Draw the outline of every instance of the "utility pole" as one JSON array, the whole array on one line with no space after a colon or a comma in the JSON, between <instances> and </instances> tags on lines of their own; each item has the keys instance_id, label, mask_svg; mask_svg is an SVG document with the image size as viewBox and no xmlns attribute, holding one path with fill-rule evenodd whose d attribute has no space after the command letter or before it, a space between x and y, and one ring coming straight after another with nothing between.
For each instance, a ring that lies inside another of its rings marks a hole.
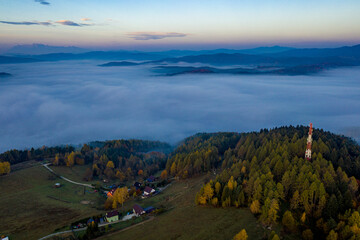
<instances>
[{"instance_id":1,"label":"utility pole","mask_svg":"<svg viewBox=\"0 0 360 240\"><path fill-rule=\"evenodd\" d=\"M305 155L305 160L306 158L309 162L311 159L311 155L312 139L312 133L313 129L312 127L312 123L310 123L310 125L307 141L307 145Z\"/></svg>"}]
</instances>

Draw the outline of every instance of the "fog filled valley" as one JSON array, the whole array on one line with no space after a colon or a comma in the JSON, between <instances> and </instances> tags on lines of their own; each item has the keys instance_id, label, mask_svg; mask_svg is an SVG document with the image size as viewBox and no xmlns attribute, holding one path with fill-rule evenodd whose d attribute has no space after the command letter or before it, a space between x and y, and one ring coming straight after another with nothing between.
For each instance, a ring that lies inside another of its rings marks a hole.
<instances>
[{"instance_id":1,"label":"fog filled valley","mask_svg":"<svg viewBox=\"0 0 360 240\"><path fill-rule=\"evenodd\" d=\"M186 74L175 76L163 76L154 71L152 65L146 65L119 67L98 67L105 61L71 61L43 62L20 64L1 64L1 72L11 73L12 77L0 78L0 152L15 148L21 149L45 145L78 144L95 140L124 139L139 139L160 140L175 144L186 137L198 132L237 131L241 132L286 125L307 125L311 120L315 127L342 134L360 141L360 67L339 68L311 75L289 76L264 75Z\"/></svg>"}]
</instances>

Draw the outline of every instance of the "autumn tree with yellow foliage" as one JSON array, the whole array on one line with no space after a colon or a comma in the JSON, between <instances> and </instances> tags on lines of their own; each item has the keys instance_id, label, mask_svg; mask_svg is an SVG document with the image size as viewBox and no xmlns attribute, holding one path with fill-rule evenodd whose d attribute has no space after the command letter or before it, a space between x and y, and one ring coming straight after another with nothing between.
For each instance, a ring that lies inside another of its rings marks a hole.
<instances>
[{"instance_id":1,"label":"autumn tree with yellow foliage","mask_svg":"<svg viewBox=\"0 0 360 240\"><path fill-rule=\"evenodd\" d=\"M74 151L70 153L65 160L66 166L68 167L72 167L75 163L75 153Z\"/></svg>"},{"instance_id":2,"label":"autumn tree with yellow foliage","mask_svg":"<svg viewBox=\"0 0 360 240\"><path fill-rule=\"evenodd\" d=\"M112 206L115 210L118 206L118 204L121 204L123 208L123 206L124 202L128 199L129 195L127 187L122 187L124 188L117 188L114 193L113 196L113 202Z\"/></svg>"},{"instance_id":3,"label":"autumn tree with yellow foliage","mask_svg":"<svg viewBox=\"0 0 360 240\"><path fill-rule=\"evenodd\" d=\"M107 169L108 168L114 169L115 167L114 163L112 161L108 161L106 165Z\"/></svg>"},{"instance_id":4,"label":"autumn tree with yellow foliage","mask_svg":"<svg viewBox=\"0 0 360 240\"><path fill-rule=\"evenodd\" d=\"M161 179L163 179L163 180L167 179L168 175L167 170L163 170L161 173Z\"/></svg>"},{"instance_id":5,"label":"autumn tree with yellow foliage","mask_svg":"<svg viewBox=\"0 0 360 240\"><path fill-rule=\"evenodd\" d=\"M248 237L247 233L245 229L242 229L239 233L234 236L233 240L247 240L248 238Z\"/></svg>"},{"instance_id":6,"label":"autumn tree with yellow foliage","mask_svg":"<svg viewBox=\"0 0 360 240\"><path fill-rule=\"evenodd\" d=\"M251 203L250 208L250 209L253 214L257 214L260 213L260 204L259 200L255 200Z\"/></svg>"},{"instance_id":7,"label":"autumn tree with yellow foliage","mask_svg":"<svg viewBox=\"0 0 360 240\"><path fill-rule=\"evenodd\" d=\"M2 175L9 174L11 169L10 164L9 162L0 162L0 175Z\"/></svg>"}]
</instances>

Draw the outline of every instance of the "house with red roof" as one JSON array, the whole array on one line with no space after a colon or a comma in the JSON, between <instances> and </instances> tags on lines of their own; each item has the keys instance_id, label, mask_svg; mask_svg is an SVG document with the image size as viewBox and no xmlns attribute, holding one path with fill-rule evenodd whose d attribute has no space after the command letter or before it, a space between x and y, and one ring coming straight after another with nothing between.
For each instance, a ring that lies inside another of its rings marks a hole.
<instances>
[{"instance_id":1,"label":"house with red roof","mask_svg":"<svg viewBox=\"0 0 360 240\"><path fill-rule=\"evenodd\" d=\"M145 211L140 205L136 204L133 206L133 211L136 216L139 216L146 213Z\"/></svg>"},{"instance_id":2,"label":"house with red roof","mask_svg":"<svg viewBox=\"0 0 360 240\"><path fill-rule=\"evenodd\" d=\"M144 194L144 196L148 196L154 193L155 191L156 190L148 186L146 186L144 190L143 196Z\"/></svg>"}]
</instances>

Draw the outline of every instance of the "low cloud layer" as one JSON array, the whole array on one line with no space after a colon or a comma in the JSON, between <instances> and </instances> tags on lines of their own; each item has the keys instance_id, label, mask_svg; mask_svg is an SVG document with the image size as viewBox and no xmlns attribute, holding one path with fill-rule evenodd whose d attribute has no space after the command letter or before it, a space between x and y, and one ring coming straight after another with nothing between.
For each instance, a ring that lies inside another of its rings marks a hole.
<instances>
[{"instance_id":1,"label":"low cloud layer","mask_svg":"<svg viewBox=\"0 0 360 240\"><path fill-rule=\"evenodd\" d=\"M43 5L49 5L51 4L47 1L43 0L35 0L35 2L37 2Z\"/></svg>"},{"instance_id":2,"label":"low cloud layer","mask_svg":"<svg viewBox=\"0 0 360 240\"><path fill-rule=\"evenodd\" d=\"M7 21L0 21L0 23L6 24L17 25L35 25L50 26L54 24L50 21L43 22L35 21L23 21L19 22Z\"/></svg>"},{"instance_id":3,"label":"low cloud layer","mask_svg":"<svg viewBox=\"0 0 360 240\"><path fill-rule=\"evenodd\" d=\"M131 38L132 38L136 40L157 40L167 38L181 37L185 37L188 35L183 33L169 32L165 33L159 32L133 32L126 34Z\"/></svg>"},{"instance_id":4,"label":"low cloud layer","mask_svg":"<svg viewBox=\"0 0 360 240\"><path fill-rule=\"evenodd\" d=\"M0 21L0 23L14 25L32 25L51 26L62 25L69 26L80 27L87 26L91 26L95 24L91 24L77 23L73 21L69 20L62 20L56 21L54 22L49 20L49 21L44 22L36 21L22 21L18 22L8 21Z\"/></svg>"},{"instance_id":5,"label":"low cloud layer","mask_svg":"<svg viewBox=\"0 0 360 240\"><path fill-rule=\"evenodd\" d=\"M13 148L27 148L45 145L74 144L97 140L104 140L126 138L135 138L167 141L174 144L186 137L198 132L237 131L253 131L276 126L306 124L312 121L315 127L359 138L360 116L360 68L324 72L315 76L257 76L235 75L182 75L171 77L156 76L151 70L151 66L144 66L104 68L95 66L104 62L92 61L70 61L68 62L48 62L1 66L1 71L12 73L13 77L0 80L0 152Z\"/></svg>"}]
</instances>

